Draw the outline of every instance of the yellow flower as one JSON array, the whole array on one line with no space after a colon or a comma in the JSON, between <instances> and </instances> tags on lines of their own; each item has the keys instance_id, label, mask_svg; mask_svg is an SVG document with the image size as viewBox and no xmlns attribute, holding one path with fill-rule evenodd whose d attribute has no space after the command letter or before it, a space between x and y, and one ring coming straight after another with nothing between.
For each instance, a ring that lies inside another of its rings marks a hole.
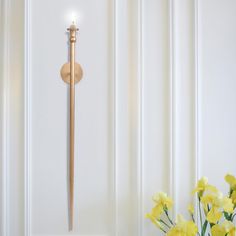
<instances>
[{"instance_id":1,"label":"yellow flower","mask_svg":"<svg viewBox=\"0 0 236 236\"><path fill-rule=\"evenodd\" d=\"M162 228L160 223L155 217L155 216L149 213L145 215L145 217L150 219L154 225L155 225L159 228Z\"/></svg>"},{"instance_id":2,"label":"yellow flower","mask_svg":"<svg viewBox=\"0 0 236 236\"><path fill-rule=\"evenodd\" d=\"M235 207L236 203L236 191L235 189L232 193L230 198L232 199L232 203L233 203Z\"/></svg>"},{"instance_id":3,"label":"yellow flower","mask_svg":"<svg viewBox=\"0 0 236 236\"><path fill-rule=\"evenodd\" d=\"M226 231L227 235L228 236L235 236L236 232L236 229L233 223L229 221L224 221L222 225Z\"/></svg>"},{"instance_id":4,"label":"yellow flower","mask_svg":"<svg viewBox=\"0 0 236 236\"><path fill-rule=\"evenodd\" d=\"M152 208L151 215L158 219L160 219L161 215L163 212L164 211L162 206L161 205L156 205L153 209Z\"/></svg>"},{"instance_id":5,"label":"yellow flower","mask_svg":"<svg viewBox=\"0 0 236 236\"><path fill-rule=\"evenodd\" d=\"M225 177L225 181L230 185L230 189L232 190L236 190L236 179L233 175L229 174L228 173Z\"/></svg>"},{"instance_id":6,"label":"yellow flower","mask_svg":"<svg viewBox=\"0 0 236 236\"><path fill-rule=\"evenodd\" d=\"M221 225L215 224L217 225L214 225L211 229L212 236L225 236L226 234L226 230Z\"/></svg>"},{"instance_id":7,"label":"yellow flower","mask_svg":"<svg viewBox=\"0 0 236 236\"><path fill-rule=\"evenodd\" d=\"M218 191L216 187L213 186L208 184L208 179L206 177L202 177L198 182L196 187L193 191L193 193L198 193L198 194L200 197L204 195L202 194L207 190L211 191L212 192L216 192Z\"/></svg>"},{"instance_id":8,"label":"yellow flower","mask_svg":"<svg viewBox=\"0 0 236 236\"><path fill-rule=\"evenodd\" d=\"M194 208L193 204L189 204L188 206L188 210L191 215L195 214L194 213Z\"/></svg>"},{"instance_id":9,"label":"yellow flower","mask_svg":"<svg viewBox=\"0 0 236 236\"><path fill-rule=\"evenodd\" d=\"M166 193L160 192L158 193L153 196L153 201L157 204L155 205L159 206L164 209L170 209L172 207L173 203L172 199L169 197L168 197Z\"/></svg>"},{"instance_id":10,"label":"yellow flower","mask_svg":"<svg viewBox=\"0 0 236 236\"><path fill-rule=\"evenodd\" d=\"M211 230L212 236L226 236L224 235L231 236L235 236L236 230L236 229L232 222L228 221L224 221L221 225L217 224L213 226Z\"/></svg>"},{"instance_id":11,"label":"yellow flower","mask_svg":"<svg viewBox=\"0 0 236 236\"><path fill-rule=\"evenodd\" d=\"M165 235L170 236L194 236L196 235L198 230L196 225L191 221L187 221L182 217L184 216L178 215L177 218L177 222L175 226L171 228L167 234Z\"/></svg>"},{"instance_id":12,"label":"yellow flower","mask_svg":"<svg viewBox=\"0 0 236 236\"><path fill-rule=\"evenodd\" d=\"M222 215L222 208L225 212L232 213L233 211L233 206L232 199L225 197L222 196L222 193L218 192L217 194L213 193L214 194L208 194L202 197L201 199L202 205L203 203L204 210L207 215L207 219L210 223L214 223L215 224L221 219ZM208 208L209 206L210 210Z\"/></svg>"},{"instance_id":13,"label":"yellow flower","mask_svg":"<svg viewBox=\"0 0 236 236\"><path fill-rule=\"evenodd\" d=\"M213 207L211 209L207 214L207 220L211 223L215 224L220 220L222 216L222 212L221 212L217 209L219 208Z\"/></svg>"},{"instance_id":14,"label":"yellow flower","mask_svg":"<svg viewBox=\"0 0 236 236\"><path fill-rule=\"evenodd\" d=\"M208 194L202 197L201 200L202 203L204 208L205 214L207 215L207 219L210 223L214 223L215 224L219 221L222 216L222 212L219 211L219 210L221 206L221 202L222 194L220 193L216 194ZM210 208L209 213L208 211L208 207Z\"/></svg>"},{"instance_id":15,"label":"yellow flower","mask_svg":"<svg viewBox=\"0 0 236 236\"><path fill-rule=\"evenodd\" d=\"M208 211L208 205L210 208L210 206L218 208L220 208L221 204L220 198L221 200L222 196L222 193L218 192L220 193L214 194L210 193L205 195L202 197L201 196L201 201L203 205L204 210L207 211Z\"/></svg>"},{"instance_id":16,"label":"yellow flower","mask_svg":"<svg viewBox=\"0 0 236 236\"><path fill-rule=\"evenodd\" d=\"M172 207L173 203L171 199L171 198L168 197L166 193L161 192L153 196L153 199L156 204L154 208L153 206L151 213L149 213L145 216L148 218L152 220L152 222L156 224L156 220L160 220L161 216L164 211L165 210L170 209Z\"/></svg>"},{"instance_id":17,"label":"yellow flower","mask_svg":"<svg viewBox=\"0 0 236 236\"><path fill-rule=\"evenodd\" d=\"M233 213L234 204L233 203L231 198L225 197L222 199L222 208L223 208L225 212L229 213Z\"/></svg>"}]
</instances>

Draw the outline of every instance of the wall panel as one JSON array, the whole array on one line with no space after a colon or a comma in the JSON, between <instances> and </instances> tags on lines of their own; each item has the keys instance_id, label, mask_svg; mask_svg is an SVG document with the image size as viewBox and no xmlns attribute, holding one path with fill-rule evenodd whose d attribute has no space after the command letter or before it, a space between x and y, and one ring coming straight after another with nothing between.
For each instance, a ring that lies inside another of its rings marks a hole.
<instances>
[{"instance_id":1,"label":"wall panel","mask_svg":"<svg viewBox=\"0 0 236 236\"><path fill-rule=\"evenodd\" d=\"M30 182L30 235L47 235L68 234L67 209L67 181L68 133L67 129L68 125L68 86L60 79L60 67L68 60L67 36L64 31L70 22L66 20L71 9L85 15L79 24L80 30L78 38L77 59L81 64L84 70L84 78L76 88L76 123L75 138L76 142L75 157L75 222L74 233L80 235L111 235L113 214L112 202L113 194L113 173L111 172L114 155L113 150L114 139L113 134L113 72L111 68L113 59L112 50L112 26L109 22L114 17L110 13L113 7L107 1L91 3L83 2L61 2L56 5L57 11L54 10L55 6L54 2L38 1L32 1L29 7L30 21L30 38L30 73L29 77L30 83L29 99L31 100L29 109L30 123L30 169L28 175ZM44 18L40 17L44 11Z\"/></svg>"},{"instance_id":2,"label":"wall panel","mask_svg":"<svg viewBox=\"0 0 236 236\"><path fill-rule=\"evenodd\" d=\"M122 236L125 235L139 235L139 218L138 214L139 210L139 197L138 188L140 183L138 176L138 124L138 84L137 69L138 29L138 17L137 13L138 9L138 1L134 1L120 0L122 1L116 1L115 34L115 51L116 59L115 63L116 79L116 155L116 192L117 208L116 235Z\"/></svg>"},{"instance_id":3,"label":"wall panel","mask_svg":"<svg viewBox=\"0 0 236 236\"><path fill-rule=\"evenodd\" d=\"M143 133L142 131L143 147L142 151L143 159L143 203L144 213L148 213L153 205L151 198L153 194L159 191L169 192L170 186L170 169L171 141L170 113L171 107L170 94L171 90L170 73L169 40L169 6L168 1L155 1L149 0L143 2L143 32L143 39L142 43L143 53L143 86L142 101L143 107L142 111L143 123ZM144 230L142 235L156 235L156 228L149 224L148 220L144 218L143 226Z\"/></svg>"},{"instance_id":4,"label":"wall panel","mask_svg":"<svg viewBox=\"0 0 236 236\"><path fill-rule=\"evenodd\" d=\"M236 34L235 24L236 20L235 15L236 4L235 1L214 1L209 0L205 1L199 1L199 91L199 143L200 169L201 175L207 175L212 183L219 185L222 190L226 191L227 187L224 183L223 177L227 172L236 173L235 164L235 142L236 128L235 124L236 110L235 102L236 100L235 90L236 84L235 80L236 72L235 66L236 56L236 48L235 44ZM212 8L214 4L214 11Z\"/></svg>"},{"instance_id":5,"label":"wall panel","mask_svg":"<svg viewBox=\"0 0 236 236\"><path fill-rule=\"evenodd\" d=\"M172 118L174 121L173 133L174 137L174 160L176 191L176 212L180 213L187 216L187 211L186 209L188 204L193 201L191 194L195 181L195 128L194 124L195 116L195 95L194 46L194 1L179 0L181 1L173 1L173 79L173 113Z\"/></svg>"}]
</instances>

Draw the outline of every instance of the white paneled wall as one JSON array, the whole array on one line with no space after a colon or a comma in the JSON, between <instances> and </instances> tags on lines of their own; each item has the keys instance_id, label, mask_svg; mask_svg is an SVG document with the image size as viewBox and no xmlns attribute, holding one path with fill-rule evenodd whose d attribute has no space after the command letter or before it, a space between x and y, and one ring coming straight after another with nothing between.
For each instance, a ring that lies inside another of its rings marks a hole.
<instances>
[{"instance_id":1,"label":"white paneled wall","mask_svg":"<svg viewBox=\"0 0 236 236\"><path fill-rule=\"evenodd\" d=\"M169 193L174 199L175 204L173 215L179 212L187 216L186 205L193 200L190 193L197 178L204 175L224 190L223 177L226 172L236 173L235 163L236 117L236 69L235 65L236 61L236 2L232 0L221 1L205 0L131 0L57 1L35 0L29 1L1 0L1 65L1 78L0 129L1 133L0 186L0 231L2 236L53 236L57 235L128 236L162 235L144 216L152 207L151 196L156 192L161 190ZM71 22L70 15L76 12L79 16L78 23L79 29L76 58L84 69L84 78L76 87L76 108L75 227L74 232L68 232L67 189L68 125L68 87L60 78L60 68L67 60L68 55L66 29Z\"/></svg>"}]
</instances>

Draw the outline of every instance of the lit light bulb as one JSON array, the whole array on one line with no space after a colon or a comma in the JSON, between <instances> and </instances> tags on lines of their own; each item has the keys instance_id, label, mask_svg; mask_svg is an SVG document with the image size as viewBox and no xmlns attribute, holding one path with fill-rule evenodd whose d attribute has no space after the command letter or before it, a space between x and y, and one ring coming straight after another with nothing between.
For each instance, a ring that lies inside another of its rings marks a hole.
<instances>
[{"instance_id":1,"label":"lit light bulb","mask_svg":"<svg viewBox=\"0 0 236 236\"><path fill-rule=\"evenodd\" d=\"M74 10L75 9L70 10L72 9L68 9L65 15L66 24L69 25L71 25L71 23L75 25L79 24L81 26L83 19L82 13Z\"/></svg>"},{"instance_id":2,"label":"lit light bulb","mask_svg":"<svg viewBox=\"0 0 236 236\"><path fill-rule=\"evenodd\" d=\"M72 24L75 25L76 25L77 21L78 21L78 17L76 13L74 12L71 13L71 18L70 16Z\"/></svg>"}]
</instances>

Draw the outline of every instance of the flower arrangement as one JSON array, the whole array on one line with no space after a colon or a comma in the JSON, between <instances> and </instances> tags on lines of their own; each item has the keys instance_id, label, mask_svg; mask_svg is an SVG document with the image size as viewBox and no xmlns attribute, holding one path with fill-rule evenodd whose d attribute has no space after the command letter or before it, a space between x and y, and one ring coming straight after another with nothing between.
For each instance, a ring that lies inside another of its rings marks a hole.
<instances>
[{"instance_id":1,"label":"flower arrangement","mask_svg":"<svg viewBox=\"0 0 236 236\"><path fill-rule=\"evenodd\" d=\"M209 184L206 177L201 178L198 182L196 187L192 193L197 195L197 212L199 221L198 226L194 215L194 208L192 204L188 205L188 210L191 219L187 220L181 215L177 215L177 219L175 223L171 218L169 212L173 205L173 201L166 193L160 192L153 196L153 200L155 204L150 213L146 214L146 218L148 218L167 236L215 236L236 236L236 228L234 222L236 203L236 178L230 174L225 175L225 180L229 185L229 192L227 196L225 196L214 186Z\"/></svg>"}]
</instances>

